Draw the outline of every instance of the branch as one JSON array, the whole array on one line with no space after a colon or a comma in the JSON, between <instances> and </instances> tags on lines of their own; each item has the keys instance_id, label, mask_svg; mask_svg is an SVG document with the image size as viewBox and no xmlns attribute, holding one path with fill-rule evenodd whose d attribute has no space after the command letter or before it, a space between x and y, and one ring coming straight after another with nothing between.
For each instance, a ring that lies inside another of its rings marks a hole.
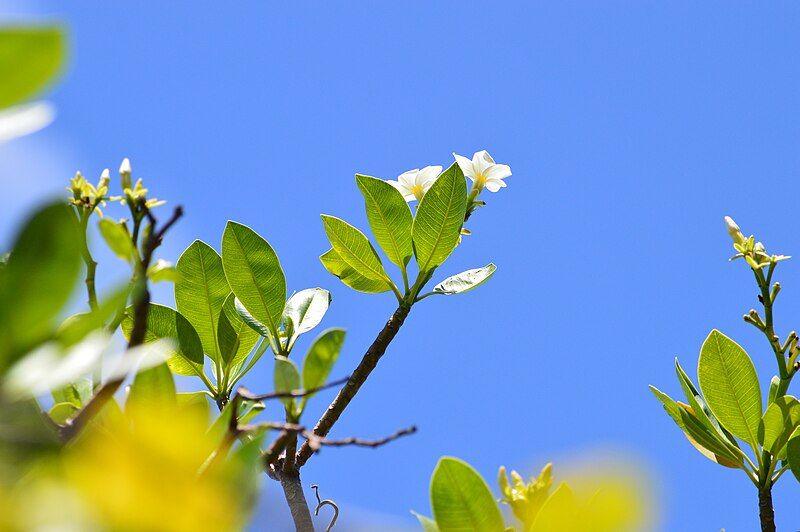
<instances>
[{"instance_id":1,"label":"branch","mask_svg":"<svg viewBox=\"0 0 800 532\"><path fill-rule=\"evenodd\" d=\"M148 210L146 214L151 224L152 231L145 245L143 254L138 266L138 272L140 287L138 297L134 305L133 325L128 344L128 349L144 343L150 300L150 296L147 284L146 273L152 259L152 255L161 243L164 235L168 229L178 221L183 214L182 206L177 206L169 220L160 229L156 230L157 221ZM61 428L61 436L64 441L68 441L77 435L80 431L105 405L114 395L127 376L120 377L104 384L75 417Z\"/></svg>"},{"instance_id":2,"label":"branch","mask_svg":"<svg viewBox=\"0 0 800 532\"><path fill-rule=\"evenodd\" d=\"M384 354L389 344L394 338L410 312L410 305L400 305L370 346L357 367L345 385L339 392L319 420L313 430L313 435L317 438L324 438L350 403ZM296 466L301 468L315 452L309 439L299 449L296 456Z\"/></svg>"},{"instance_id":3,"label":"branch","mask_svg":"<svg viewBox=\"0 0 800 532\"><path fill-rule=\"evenodd\" d=\"M255 401L263 401L272 399L293 398L301 398L318 392L327 389L340 385L348 381L350 377L348 376L325 384L315 388L293 390L285 392L273 392L259 395L255 395L246 388L242 386L238 388L237 395L246 400Z\"/></svg>"},{"instance_id":4,"label":"branch","mask_svg":"<svg viewBox=\"0 0 800 532\"><path fill-rule=\"evenodd\" d=\"M397 431L390 435L380 439L374 440L368 440L352 437L337 440L323 439L317 439L317 443L322 446L338 447L351 445L356 446L374 448L382 446L402 437L413 434L417 432L417 426L412 426Z\"/></svg>"}]
</instances>

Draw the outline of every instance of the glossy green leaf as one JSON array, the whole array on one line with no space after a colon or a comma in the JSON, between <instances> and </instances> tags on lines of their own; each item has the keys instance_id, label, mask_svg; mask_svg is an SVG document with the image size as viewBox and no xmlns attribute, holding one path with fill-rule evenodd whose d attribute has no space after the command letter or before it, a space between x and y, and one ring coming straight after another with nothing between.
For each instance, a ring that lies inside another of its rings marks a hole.
<instances>
[{"instance_id":1,"label":"glossy green leaf","mask_svg":"<svg viewBox=\"0 0 800 532\"><path fill-rule=\"evenodd\" d=\"M481 476L467 463L452 457L444 457L439 460L432 477L430 490L432 507L435 520L442 532L453 531L480 531L503 532L505 528L502 514L488 486Z\"/></svg>"},{"instance_id":2,"label":"glossy green leaf","mask_svg":"<svg viewBox=\"0 0 800 532\"><path fill-rule=\"evenodd\" d=\"M67 206L60 202L45 206L34 213L24 224L17 236L7 266L0 271L0 366L0 375L20 356L48 338L53 332L54 322L73 293L81 270L80 237L75 217Z\"/></svg>"},{"instance_id":3,"label":"glossy green leaf","mask_svg":"<svg viewBox=\"0 0 800 532\"><path fill-rule=\"evenodd\" d=\"M269 331L277 331L286 299L286 286L285 277L277 256L268 242L247 226L229 220L225 230L222 243L222 263L229 284L236 297L254 318L266 326Z\"/></svg>"},{"instance_id":4,"label":"glossy green leaf","mask_svg":"<svg viewBox=\"0 0 800 532\"><path fill-rule=\"evenodd\" d=\"M416 517L420 524L422 528L423 532L440 532L438 526L434 520L430 518L413 511L410 512Z\"/></svg>"},{"instance_id":5,"label":"glossy green leaf","mask_svg":"<svg viewBox=\"0 0 800 532\"><path fill-rule=\"evenodd\" d=\"M117 222L108 218L104 218L97 222L101 235L112 252L120 258L126 261L130 261L133 257L134 249L132 241L126 225L122 222Z\"/></svg>"},{"instance_id":6,"label":"glossy green leaf","mask_svg":"<svg viewBox=\"0 0 800 532\"><path fill-rule=\"evenodd\" d=\"M492 262L483 268L471 269L447 278L443 281L434 287L433 292L438 294L449 295L464 293L478 287L487 281L496 271L496 267Z\"/></svg>"},{"instance_id":7,"label":"glossy green leaf","mask_svg":"<svg viewBox=\"0 0 800 532\"><path fill-rule=\"evenodd\" d=\"M177 263L177 269L181 278L175 285L175 298L177 309L194 327L202 343L203 350L212 360L219 361L217 335L217 322L225 300L231 292L223 270L222 260L217 252L206 243L196 240L181 255Z\"/></svg>"},{"instance_id":8,"label":"glossy green leaf","mask_svg":"<svg viewBox=\"0 0 800 532\"><path fill-rule=\"evenodd\" d=\"M257 343L261 335L246 323L237 309L235 304L236 300L234 295L230 294L223 306L223 311L236 334L238 338L238 347L231 360L229 366L231 374L237 372L245 360Z\"/></svg>"},{"instance_id":9,"label":"glossy green leaf","mask_svg":"<svg viewBox=\"0 0 800 532\"><path fill-rule=\"evenodd\" d=\"M721 441L720 437L705 426L696 416L691 407L678 403L681 407L680 413L682 426L686 436L695 448L712 461L726 467L736 468L740 467L743 459Z\"/></svg>"},{"instance_id":10,"label":"glossy green leaf","mask_svg":"<svg viewBox=\"0 0 800 532\"><path fill-rule=\"evenodd\" d=\"M412 237L417 263L421 272L427 272L442 264L451 253L459 241L461 228L463 224L466 211L466 184L464 174L456 163L443 172L426 193L419 205L413 224Z\"/></svg>"},{"instance_id":11,"label":"glossy green leaf","mask_svg":"<svg viewBox=\"0 0 800 532\"><path fill-rule=\"evenodd\" d=\"M366 236L356 228L341 219L326 215L321 215L325 231L333 248L339 256L348 266L367 279L389 283L388 276L384 269L379 257Z\"/></svg>"},{"instance_id":12,"label":"glossy green leaf","mask_svg":"<svg viewBox=\"0 0 800 532\"><path fill-rule=\"evenodd\" d=\"M311 330L319 324L327 311L331 300L330 292L321 288L312 288L303 290L292 295L286 303L282 320L287 331L291 331L292 339L300 335Z\"/></svg>"},{"instance_id":13,"label":"glossy green leaf","mask_svg":"<svg viewBox=\"0 0 800 532\"><path fill-rule=\"evenodd\" d=\"M339 278L346 285L358 291L368 293L382 293L390 290L390 286L385 281L369 279L360 274L348 265L334 249L331 249L320 256L320 260L328 272Z\"/></svg>"},{"instance_id":14,"label":"glossy green leaf","mask_svg":"<svg viewBox=\"0 0 800 532\"><path fill-rule=\"evenodd\" d=\"M767 451L776 456L784 446L789 437L800 424L800 404L797 399L792 396L782 396L769 405L763 416L759 429L759 440Z\"/></svg>"},{"instance_id":15,"label":"glossy green leaf","mask_svg":"<svg viewBox=\"0 0 800 532\"><path fill-rule=\"evenodd\" d=\"M756 372L752 362L746 352L740 346L717 330L713 330L706 339L701 349L698 368L698 378L701 390L709 408L720 423L734 435L757 447L758 443L757 435L762 411L761 392Z\"/></svg>"},{"instance_id":16,"label":"glossy green leaf","mask_svg":"<svg viewBox=\"0 0 800 532\"><path fill-rule=\"evenodd\" d=\"M234 306L235 310L245 324L249 326L253 331L259 334L259 336L268 337L272 336L272 334L263 323L254 318L236 297L234 300Z\"/></svg>"},{"instance_id":17,"label":"glossy green leaf","mask_svg":"<svg viewBox=\"0 0 800 532\"><path fill-rule=\"evenodd\" d=\"M201 375L203 370L203 347L198 333L184 316L174 309L161 305L151 303L149 310L145 338L145 342L151 342L161 338L175 339L177 348L169 356L167 363L170 369L174 372L181 375ZM122 324L123 334L129 339L133 326L132 309L128 309Z\"/></svg>"},{"instance_id":18,"label":"glossy green leaf","mask_svg":"<svg viewBox=\"0 0 800 532\"><path fill-rule=\"evenodd\" d=\"M376 240L390 261L400 267L405 267L413 253L412 242L412 227L413 219L410 208L400 192L386 181L368 176L357 174L356 181L364 197L367 216L371 228Z\"/></svg>"},{"instance_id":19,"label":"glossy green leaf","mask_svg":"<svg viewBox=\"0 0 800 532\"><path fill-rule=\"evenodd\" d=\"M800 426L791 435L786 446L786 459L788 462L792 472L798 481L800 481Z\"/></svg>"},{"instance_id":20,"label":"glossy green leaf","mask_svg":"<svg viewBox=\"0 0 800 532\"><path fill-rule=\"evenodd\" d=\"M300 375L296 365L289 359L282 357L275 357L274 380L274 388L276 392L287 392L300 389ZM296 407L294 398L282 398L281 400L284 404L287 410L295 415L298 414Z\"/></svg>"},{"instance_id":21,"label":"glossy green leaf","mask_svg":"<svg viewBox=\"0 0 800 532\"><path fill-rule=\"evenodd\" d=\"M302 373L303 388L307 390L317 388L323 385L327 382L329 375L339 356L345 337L345 329L329 329L320 334L315 340L304 359ZM303 403L307 402L311 395L303 397Z\"/></svg>"},{"instance_id":22,"label":"glossy green leaf","mask_svg":"<svg viewBox=\"0 0 800 532\"><path fill-rule=\"evenodd\" d=\"M3 81L0 85L0 109L31 98L49 84L60 70L65 58L65 38L63 30L57 27L5 27L0 30L0 77Z\"/></svg>"}]
</instances>

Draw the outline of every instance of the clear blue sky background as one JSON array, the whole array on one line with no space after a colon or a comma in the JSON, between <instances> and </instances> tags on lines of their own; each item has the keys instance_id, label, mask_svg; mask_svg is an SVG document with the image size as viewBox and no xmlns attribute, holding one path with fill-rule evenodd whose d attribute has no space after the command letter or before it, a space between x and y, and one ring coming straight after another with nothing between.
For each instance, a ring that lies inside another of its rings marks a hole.
<instances>
[{"instance_id":1,"label":"clear blue sky background","mask_svg":"<svg viewBox=\"0 0 800 532\"><path fill-rule=\"evenodd\" d=\"M56 124L38 134L0 147L0 179L8 192L0 219L3 236L24 209L62 187L76 168L93 177L126 155L157 196L185 205L187 215L161 253L170 260L198 236L216 247L226 220L232 217L261 231L279 252L292 290L318 285L332 289L335 301L323 325L347 327L349 334L337 375L351 369L394 307L392 295L372 296L352 292L324 271L316 257L328 248L318 214L336 214L367 229L361 198L352 177L356 171L388 178L426 164L449 164L451 150L467 155L484 148L514 171L508 183L470 223L474 233L440 272L442 276L494 261L499 269L489 284L465 296L427 300L419 305L375 373L336 429L336 435L378 436L417 423L420 433L379 450L327 450L305 469L305 483L315 482L347 512L385 514L400 526L413 526L408 509L429 513L428 479L438 457L449 453L466 459L492 480L501 463L531 474L552 459L559 466L591 453L614 450L645 464L656 483L660 530L752 530L757 527L755 490L741 473L713 465L693 450L647 390L649 382L678 395L672 360L677 355L694 376L699 346L714 326L737 339L752 353L765 387L775 366L761 337L740 319L756 303L751 273L740 263L727 263L731 250L721 217L728 213L774 251L800 255L797 214L800 167L798 107L800 7L791 2L573 2L501 3L244 3L236 8L201 2L5 3L4 12L54 17L70 25L72 52L69 70L50 97L60 109ZM783 286L776 323L785 334L800 310L800 263L789 261L776 274ZM800 522L797 483L786 477L775 490L779 528L794 529ZM264 503L258 511L259 524L285 518L282 505ZM269 390L271 370L265 363L248 385ZM327 396L311 404L309 416L325 407Z\"/></svg>"}]
</instances>

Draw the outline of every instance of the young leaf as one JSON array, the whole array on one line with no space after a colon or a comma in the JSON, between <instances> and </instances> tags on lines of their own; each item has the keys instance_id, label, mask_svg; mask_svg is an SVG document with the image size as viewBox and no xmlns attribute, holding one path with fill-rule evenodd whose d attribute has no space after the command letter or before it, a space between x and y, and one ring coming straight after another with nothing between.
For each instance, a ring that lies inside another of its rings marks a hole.
<instances>
[{"instance_id":1,"label":"young leaf","mask_svg":"<svg viewBox=\"0 0 800 532\"><path fill-rule=\"evenodd\" d=\"M334 249L330 249L319 257L321 261L328 272L339 278L346 285L358 291L368 293L382 293L390 290L390 286L384 281L378 281L370 279L361 275L354 269L349 266Z\"/></svg>"},{"instance_id":2,"label":"young leaf","mask_svg":"<svg viewBox=\"0 0 800 532\"><path fill-rule=\"evenodd\" d=\"M759 429L759 439L765 449L775 456L784 446L790 436L800 423L800 403L793 396L782 396L769 405L763 416Z\"/></svg>"},{"instance_id":3,"label":"young leaf","mask_svg":"<svg viewBox=\"0 0 800 532\"><path fill-rule=\"evenodd\" d=\"M386 283L390 282L378 255L365 235L356 228L341 219L326 215L321 215L324 228L333 248L344 262L359 274L369 279Z\"/></svg>"},{"instance_id":4,"label":"young leaf","mask_svg":"<svg viewBox=\"0 0 800 532\"><path fill-rule=\"evenodd\" d=\"M300 388L300 375L295 363L284 357L275 357L274 382L274 387L276 392L288 392ZM290 415L299 415L295 406L295 399L290 397L281 399Z\"/></svg>"},{"instance_id":5,"label":"young leaf","mask_svg":"<svg viewBox=\"0 0 800 532\"><path fill-rule=\"evenodd\" d=\"M412 234L413 246L420 272L427 272L439 266L450 254L458 243L466 211L466 186L464 174L456 163L443 172L427 192L420 203L413 223Z\"/></svg>"},{"instance_id":6,"label":"young leaf","mask_svg":"<svg viewBox=\"0 0 800 532\"><path fill-rule=\"evenodd\" d=\"M416 517L422 527L423 532L440 532L438 526L434 520L430 518L416 512L412 511L410 512Z\"/></svg>"},{"instance_id":7,"label":"young leaf","mask_svg":"<svg viewBox=\"0 0 800 532\"><path fill-rule=\"evenodd\" d=\"M254 318L265 325L269 331L277 331L286 299L286 284L284 274L277 256L268 242L247 226L229 220L224 231L222 245L222 264L229 284L236 297Z\"/></svg>"},{"instance_id":8,"label":"young leaf","mask_svg":"<svg viewBox=\"0 0 800 532\"><path fill-rule=\"evenodd\" d=\"M238 298L234 298L234 307L236 312L245 324L250 327L253 331L266 338L272 336L272 334L263 323L254 318L244 306Z\"/></svg>"},{"instance_id":9,"label":"young leaf","mask_svg":"<svg viewBox=\"0 0 800 532\"><path fill-rule=\"evenodd\" d=\"M434 287L433 292L438 294L449 295L463 293L478 287L484 283L496 272L496 267L492 262L485 267L468 270L453 276L449 277Z\"/></svg>"},{"instance_id":10,"label":"young leaf","mask_svg":"<svg viewBox=\"0 0 800 532\"><path fill-rule=\"evenodd\" d=\"M236 299L234 295L230 293L223 306L223 310L222 314L226 315L239 340L237 351L232 358L229 366L231 374L235 374L240 369L241 365L257 343L260 337L259 332L255 331L249 324L245 322L236 307Z\"/></svg>"},{"instance_id":11,"label":"young leaf","mask_svg":"<svg viewBox=\"0 0 800 532\"><path fill-rule=\"evenodd\" d=\"M408 263L413 252L411 235L413 219L411 212L407 203L400 192L386 181L368 176L357 174L356 180L365 200L366 211L369 223L376 240L391 262L402 268Z\"/></svg>"},{"instance_id":12,"label":"young leaf","mask_svg":"<svg viewBox=\"0 0 800 532\"><path fill-rule=\"evenodd\" d=\"M73 418L80 409L79 407L72 403L66 402L60 402L55 404L48 412L49 417L57 424L64 424L69 420Z\"/></svg>"},{"instance_id":13,"label":"young leaf","mask_svg":"<svg viewBox=\"0 0 800 532\"><path fill-rule=\"evenodd\" d=\"M80 237L75 217L67 206L59 202L44 207L36 212L26 222L16 238L12 253L6 266L0 272L0 375L20 356L48 338L53 329L53 323L73 292L80 270Z\"/></svg>"},{"instance_id":14,"label":"young leaf","mask_svg":"<svg viewBox=\"0 0 800 532\"><path fill-rule=\"evenodd\" d=\"M162 259L158 259L155 264L149 267L147 271L147 275L151 282L155 283L162 282L170 282L177 283L180 279L180 275L175 266L171 263Z\"/></svg>"},{"instance_id":15,"label":"young leaf","mask_svg":"<svg viewBox=\"0 0 800 532\"><path fill-rule=\"evenodd\" d=\"M800 481L800 426L791 435L786 446L786 458L792 472L798 481Z\"/></svg>"},{"instance_id":16,"label":"young leaf","mask_svg":"<svg viewBox=\"0 0 800 532\"><path fill-rule=\"evenodd\" d=\"M303 388L307 390L320 387L325 384L335 363L339 356L345 337L345 329L329 329L320 334L315 340L305 358L303 363L302 376ZM303 398L303 405L312 396L308 395Z\"/></svg>"},{"instance_id":17,"label":"young leaf","mask_svg":"<svg viewBox=\"0 0 800 532\"><path fill-rule=\"evenodd\" d=\"M152 415L152 412L148 412L152 406L168 407L177 403L175 384L171 373L166 364L161 364L137 373L131 386L126 403L126 410L133 408L141 408L141 415Z\"/></svg>"},{"instance_id":18,"label":"young leaf","mask_svg":"<svg viewBox=\"0 0 800 532\"><path fill-rule=\"evenodd\" d=\"M151 342L158 339L167 338L174 339L176 347L167 360L167 364L172 371L180 375L201 375L203 370L203 347L199 335L192 325L180 312L166 306L150 303L145 338L145 342ZM122 323L123 334L129 339L133 326L132 311L129 307Z\"/></svg>"},{"instance_id":19,"label":"young leaf","mask_svg":"<svg viewBox=\"0 0 800 532\"><path fill-rule=\"evenodd\" d=\"M499 532L503 532L505 528L502 514L488 486L481 476L467 463L452 457L444 457L439 460L431 479L431 502L435 521L441 531L469 530Z\"/></svg>"},{"instance_id":20,"label":"young leaf","mask_svg":"<svg viewBox=\"0 0 800 532\"><path fill-rule=\"evenodd\" d=\"M201 240L195 240L181 255L176 266L181 278L175 285L175 299L178 312L184 316L195 329L202 343L203 350L214 362L219 360L217 333L217 323L224 301L231 291L223 271L222 260L215 250Z\"/></svg>"},{"instance_id":21,"label":"young leaf","mask_svg":"<svg viewBox=\"0 0 800 532\"><path fill-rule=\"evenodd\" d=\"M133 258L134 249L130 234L128 233L127 226L121 222L116 222L108 218L103 218L97 223L101 234L106 243L113 253L123 260L129 261Z\"/></svg>"},{"instance_id":22,"label":"young leaf","mask_svg":"<svg viewBox=\"0 0 800 532\"><path fill-rule=\"evenodd\" d=\"M292 295L287 302L283 314L282 321L288 325L293 332L293 336L296 337L311 330L319 324L327 311L331 300L331 296L329 292L321 288L313 288L311 289L306 289Z\"/></svg>"},{"instance_id":23,"label":"young leaf","mask_svg":"<svg viewBox=\"0 0 800 532\"><path fill-rule=\"evenodd\" d=\"M63 30L57 27L8 27L0 30L0 50L4 50L0 57L0 79L4 80L0 89L0 108L4 108L27 99L40 91L53 79L60 69L64 59L65 39Z\"/></svg>"},{"instance_id":24,"label":"young leaf","mask_svg":"<svg viewBox=\"0 0 800 532\"><path fill-rule=\"evenodd\" d=\"M224 310L219 316L217 337L218 339L218 344L221 360L227 369L239 348L239 338L237 332L231 324Z\"/></svg>"},{"instance_id":25,"label":"young leaf","mask_svg":"<svg viewBox=\"0 0 800 532\"><path fill-rule=\"evenodd\" d=\"M762 410L761 392L755 369L748 355L740 346L717 330L713 330L702 345L698 367L698 376L699 384L708 406L722 426L736 436L748 442L756 448L758 444L758 431Z\"/></svg>"}]
</instances>

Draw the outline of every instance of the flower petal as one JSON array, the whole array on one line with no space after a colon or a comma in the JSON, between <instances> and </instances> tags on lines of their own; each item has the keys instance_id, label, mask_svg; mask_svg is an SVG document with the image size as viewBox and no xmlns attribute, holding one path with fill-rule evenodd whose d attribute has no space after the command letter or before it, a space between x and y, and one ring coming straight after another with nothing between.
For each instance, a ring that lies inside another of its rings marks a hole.
<instances>
[{"instance_id":1,"label":"flower petal","mask_svg":"<svg viewBox=\"0 0 800 532\"><path fill-rule=\"evenodd\" d=\"M512 175L509 165L499 164L495 164L487 169L484 174L487 180L499 179L503 179Z\"/></svg>"},{"instance_id":2,"label":"flower petal","mask_svg":"<svg viewBox=\"0 0 800 532\"><path fill-rule=\"evenodd\" d=\"M486 180L485 188L491 192L497 192L502 188L507 186L505 182L499 179Z\"/></svg>"},{"instance_id":3,"label":"flower petal","mask_svg":"<svg viewBox=\"0 0 800 532\"><path fill-rule=\"evenodd\" d=\"M436 165L432 166L427 166L420 171L415 182L419 185L423 186L426 191L436 180L442 171L442 166Z\"/></svg>"},{"instance_id":4,"label":"flower petal","mask_svg":"<svg viewBox=\"0 0 800 532\"><path fill-rule=\"evenodd\" d=\"M481 150L473 155L472 163L475 172L479 174L483 174L487 168L494 164L494 160L491 157L486 150Z\"/></svg>"},{"instance_id":5,"label":"flower petal","mask_svg":"<svg viewBox=\"0 0 800 532\"><path fill-rule=\"evenodd\" d=\"M475 174L472 162L471 160L463 156L453 153L456 162L459 166L464 174L466 176L474 180L474 176Z\"/></svg>"},{"instance_id":6,"label":"flower petal","mask_svg":"<svg viewBox=\"0 0 800 532\"><path fill-rule=\"evenodd\" d=\"M402 185L410 189L415 185L417 176L420 171L419 169L414 169L407 171L398 176L398 182Z\"/></svg>"}]
</instances>

